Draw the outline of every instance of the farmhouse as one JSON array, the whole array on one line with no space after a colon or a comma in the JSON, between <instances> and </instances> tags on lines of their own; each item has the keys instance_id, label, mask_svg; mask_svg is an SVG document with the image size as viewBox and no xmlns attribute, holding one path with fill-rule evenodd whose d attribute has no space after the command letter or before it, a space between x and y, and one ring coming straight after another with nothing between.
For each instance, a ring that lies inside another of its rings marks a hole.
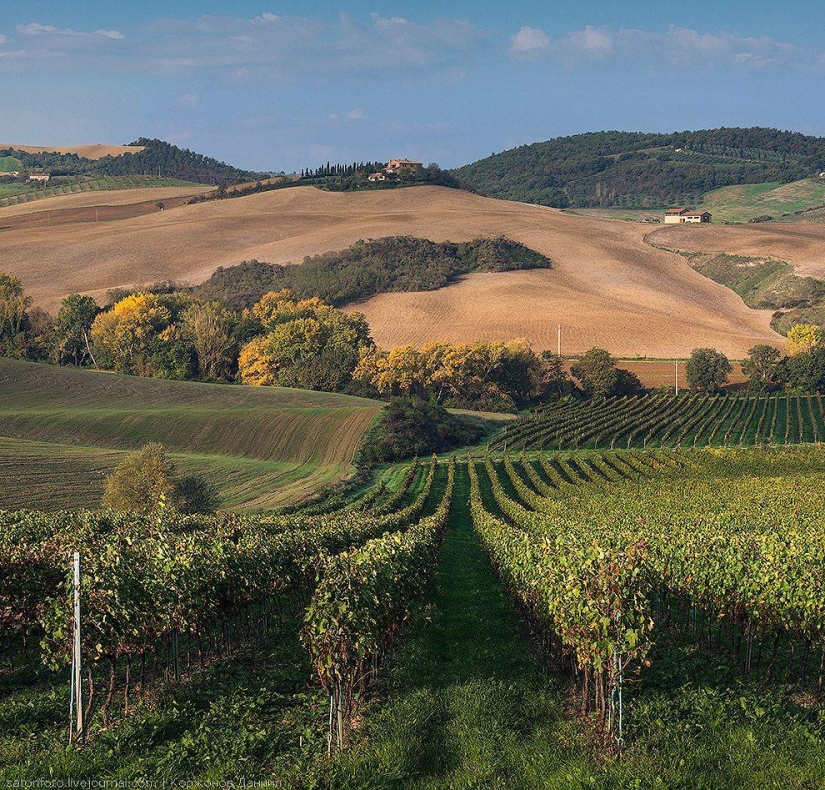
<instances>
[{"instance_id":1,"label":"farmhouse","mask_svg":"<svg viewBox=\"0 0 825 790\"><path fill-rule=\"evenodd\" d=\"M422 171L423 163L405 159L398 159L390 160L385 168L385 173L399 174L403 172L417 172Z\"/></svg>"},{"instance_id":2,"label":"farmhouse","mask_svg":"<svg viewBox=\"0 0 825 790\"><path fill-rule=\"evenodd\" d=\"M28 177L28 181L32 181L47 182L50 180L50 173L31 173Z\"/></svg>"},{"instance_id":3,"label":"farmhouse","mask_svg":"<svg viewBox=\"0 0 825 790\"><path fill-rule=\"evenodd\" d=\"M712 215L706 211L695 211L682 208L672 208L665 211L664 222L666 224L703 223L710 223Z\"/></svg>"},{"instance_id":4,"label":"farmhouse","mask_svg":"<svg viewBox=\"0 0 825 790\"><path fill-rule=\"evenodd\" d=\"M379 182L386 181L387 179L386 175L381 172L377 172L369 175L367 179L371 182Z\"/></svg>"}]
</instances>

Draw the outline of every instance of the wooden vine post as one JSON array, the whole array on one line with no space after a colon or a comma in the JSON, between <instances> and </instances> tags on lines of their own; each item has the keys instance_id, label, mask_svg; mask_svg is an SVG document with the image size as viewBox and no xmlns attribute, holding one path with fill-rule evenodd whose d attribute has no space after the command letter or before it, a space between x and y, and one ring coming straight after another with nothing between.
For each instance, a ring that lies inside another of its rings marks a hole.
<instances>
[{"instance_id":1,"label":"wooden vine post","mask_svg":"<svg viewBox=\"0 0 825 790\"><path fill-rule=\"evenodd\" d=\"M85 723L82 687L81 641L81 618L80 585L81 575L80 552L75 550L73 558L73 623L72 627L73 639L71 685L70 708L70 741L74 743L82 743L85 737L84 721Z\"/></svg>"}]
</instances>

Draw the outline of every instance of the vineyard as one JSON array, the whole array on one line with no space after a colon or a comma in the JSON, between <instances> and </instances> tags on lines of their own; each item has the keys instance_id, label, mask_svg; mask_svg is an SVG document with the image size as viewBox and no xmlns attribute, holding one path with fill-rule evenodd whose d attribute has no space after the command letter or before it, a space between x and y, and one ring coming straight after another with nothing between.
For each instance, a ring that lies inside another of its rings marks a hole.
<instances>
[{"instance_id":1,"label":"vineyard","mask_svg":"<svg viewBox=\"0 0 825 790\"><path fill-rule=\"evenodd\" d=\"M702 393L684 395L658 394L582 402L572 401L546 406L508 426L492 444L493 449L598 449L663 447L748 446L818 442L825 434L825 409L820 395L712 395Z\"/></svg>"},{"instance_id":2,"label":"vineyard","mask_svg":"<svg viewBox=\"0 0 825 790\"><path fill-rule=\"evenodd\" d=\"M257 515L180 516L164 508L140 518L109 512L0 512L0 779L39 778L45 764L54 776L83 777L105 768L106 776L272 777L285 786L698 787L816 787L825 779L822 703L825 674L825 540L821 510L825 479L820 446L636 448L563 452L498 452L388 467L374 484L315 503ZM688 398L693 420L723 401L733 427L737 410L758 413L777 398ZM80 552L80 621L73 616L72 553ZM624 427L663 414L676 399L650 398L651 408ZM812 418L817 400L790 399L795 414ZM521 432L524 447L542 443ZM82 694L69 693L73 676Z\"/></svg>"}]
</instances>

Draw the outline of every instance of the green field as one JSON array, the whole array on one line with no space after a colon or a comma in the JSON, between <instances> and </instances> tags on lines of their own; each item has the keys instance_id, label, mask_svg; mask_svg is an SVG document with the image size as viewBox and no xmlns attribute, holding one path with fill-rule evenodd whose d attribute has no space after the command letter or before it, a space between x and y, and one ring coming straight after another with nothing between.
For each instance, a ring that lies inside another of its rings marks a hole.
<instances>
[{"instance_id":1,"label":"green field","mask_svg":"<svg viewBox=\"0 0 825 790\"><path fill-rule=\"evenodd\" d=\"M183 470L200 472L219 487L228 507L245 510L265 508L301 499L346 475L361 437L382 405L373 401L332 394L275 388L260 388L154 380L5 360L0 361L0 508L41 507L45 509L93 507L101 500L104 476L125 453L153 440L163 443Z\"/></svg>"},{"instance_id":2,"label":"green field","mask_svg":"<svg viewBox=\"0 0 825 790\"><path fill-rule=\"evenodd\" d=\"M705 194L702 201L697 207L712 213L714 222L745 222L761 216L770 216L779 221L790 215L825 205L825 179L811 178L787 184L776 183L752 184L723 187Z\"/></svg>"},{"instance_id":3,"label":"green field","mask_svg":"<svg viewBox=\"0 0 825 790\"><path fill-rule=\"evenodd\" d=\"M690 207L710 211L714 223L728 222L741 223L760 217L769 216L778 221L787 221L808 218L813 219L820 218L825 204L825 179L810 178L786 184L776 182L727 186L706 193L698 204ZM564 210L568 213L601 218L654 224L662 221L664 208L635 208L613 207L609 208L577 208Z\"/></svg>"},{"instance_id":4,"label":"green field","mask_svg":"<svg viewBox=\"0 0 825 790\"><path fill-rule=\"evenodd\" d=\"M87 192L145 188L191 186L194 192L203 190L205 185L192 183L172 178L160 178L148 176L116 176L101 178L77 177L53 180L45 184L33 183L0 183L0 207L18 205L40 199Z\"/></svg>"},{"instance_id":5,"label":"green field","mask_svg":"<svg viewBox=\"0 0 825 790\"><path fill-rule=\"evenodd\" d=\"M19 171L22 167L22 163L16 158L8 156L0 156L0 173L12 172Z\"/></svg>"}]
</instances>

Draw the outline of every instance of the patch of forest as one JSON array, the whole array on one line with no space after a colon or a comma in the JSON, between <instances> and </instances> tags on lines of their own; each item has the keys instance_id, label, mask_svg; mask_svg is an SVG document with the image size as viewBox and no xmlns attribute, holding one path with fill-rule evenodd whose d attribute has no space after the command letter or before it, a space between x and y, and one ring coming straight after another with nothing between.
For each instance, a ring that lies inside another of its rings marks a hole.
<instances>
[{"instance_id":1,"label":"patch of forest","mask_svg":"<svg viewBox=\"0 0 825 790\"><path fill-rule=\"evenodd\" d=\"M545 256L507 237L481 238L462 243L436 242L410 236L400 236L359 241L347 249L305 258L302 265L280 265L251 260L234 266L218 268L209 279L195 289L196 295L204 299L218 299L234 309L248 308L268 292L288 289L299 299L317 297L332 305L337 306L387 292L434 290L446 286L462 275L478 272L498 272L552 267L552 262Z\"/></svg>"}]
</instances>

